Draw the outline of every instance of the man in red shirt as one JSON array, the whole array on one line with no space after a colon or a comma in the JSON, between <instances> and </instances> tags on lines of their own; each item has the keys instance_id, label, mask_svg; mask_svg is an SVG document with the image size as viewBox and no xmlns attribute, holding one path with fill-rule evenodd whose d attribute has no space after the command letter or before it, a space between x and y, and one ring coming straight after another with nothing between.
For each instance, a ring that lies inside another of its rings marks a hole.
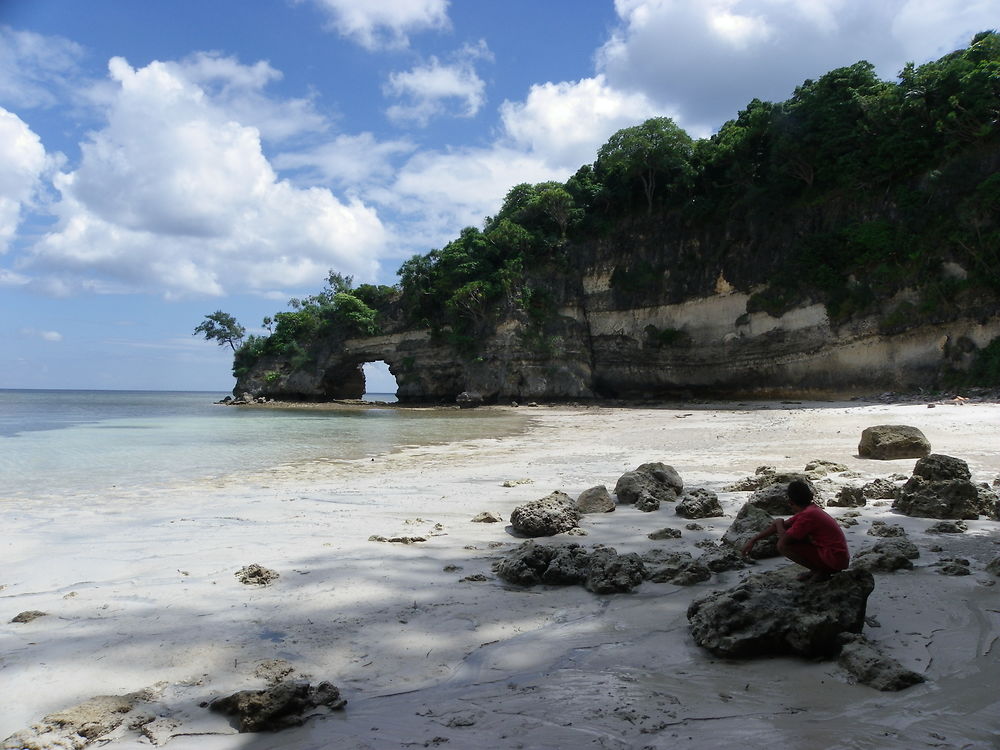
<instances>
[{"instance_id":1,"label":"man in red shirt","mask_svg":"<svg viewBox=\"0 0 1000 750\"><path fill-rule=\"evenodd\" d=\"M786 521L780 518L747 542L742 551L743 555L748 555L757 541L772 535L778 535L777 549L785 557L807 568L809 572L799 575L799 580L821 581L848 567L850 559L845 535L835 520L813 502L813 493L809 485L801 480L792 480L786 492L795 515Z\"/></svg>"}]
</instances>

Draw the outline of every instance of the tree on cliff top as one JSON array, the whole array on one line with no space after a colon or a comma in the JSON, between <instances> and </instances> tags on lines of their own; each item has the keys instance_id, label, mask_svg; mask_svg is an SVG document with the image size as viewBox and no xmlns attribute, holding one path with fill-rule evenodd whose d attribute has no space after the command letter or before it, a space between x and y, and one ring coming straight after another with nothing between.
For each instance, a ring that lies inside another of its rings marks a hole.
<instances>
[{"instance_id":1,"label":"tree on cliff top","mask_svg":"<svg viewBox=\"0 0 1000 750\"><path fill-rule=\"evenodd\" d=\"M205 320L194 329L192 335L203 334L206 340L216 340L219 346L228 344L234 352L242 341L245 334L245 328L239 324L233 316L220 310L205 316Z\"/></svg>"}]
</instances>

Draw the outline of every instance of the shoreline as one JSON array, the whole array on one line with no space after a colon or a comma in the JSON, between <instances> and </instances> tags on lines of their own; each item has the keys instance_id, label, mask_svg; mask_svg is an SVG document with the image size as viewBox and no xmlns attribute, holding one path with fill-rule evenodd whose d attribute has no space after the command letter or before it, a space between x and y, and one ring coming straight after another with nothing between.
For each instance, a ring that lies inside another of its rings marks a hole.
<instances>
[{"instance_id":1,"label":"shoreline","mask_svg":"<svg viewBox=\"0 0 1000 750\"><path fill-rule=\"evenodd\" d=\"M218 486L177 488L118 507L13 509L8 525L9 566L0 576L0 680L11 687L0 738L95 695L127 693L157 685L155 697L140 708L157 718L150 732L173 748L303 748L337 746L390 748L448 738L452 747L585 747L760 746L790 739L816 747L911 747L925 745L935 731L954 744L984 744L996 729L1000 625L982 556L1000 553L1000 523L979 519L962 535L928 535L931 520L902 517L883 504L861 508L860 524L848 530L852 553L873 540L865 532L876 519L903 525L922 551L914 571L878 575L868 611L881 626L865 629L890 655L929 677L926 684L892 695L850 683L832 662L814 663L782 658L729 663L712 657L692 644L683 612L693 597L738 583L741 572L727 572L694 587L644 583L632 593L598 597L577 587L514 588L493 577L491 563L522 542L505 528L511 509L559 488L574 497L649 460L673 464L688 485L718 491L727 517L701 521L703 531L690 531L670 507L644 514L629 506L582 521L588 536L543 538L542 543L606 544L626 553L664 546L681 551L722 535L748 494L721 489L765 464L796 471L816 457L843 462L860 477L831 479L830 487L912 470L914 460L878 461L856 458L857 440L866 425L897 423L921 427L936 451L967 460L977 481L992 482L1000 473L995 437L1000 405L988 403L919 403L748 404L621 407L556 406L531 409L524 433L413 448L340 463L286 467ZM291 666L297 675L333 682L349 702L343 711L276 734L243 736L198 703L233 691L264 686L257 667L276 659ZM958 578L939 576L932 564L950 549L973 558L973 575ZM268 587L243 586L233 574L255 562L281 574ZM428 541L406 545L368 541L372 535L421 535ZM683 530L678 540L654 543L645 535L664 526ZM122 725L113 747L152 742ZM27 624L7 622L26 609L49 613ZM479 511L498 512L504 524L471 523ZM781 568L783 560L764 560L749 570Z\"/></svg>"}]
</instances>

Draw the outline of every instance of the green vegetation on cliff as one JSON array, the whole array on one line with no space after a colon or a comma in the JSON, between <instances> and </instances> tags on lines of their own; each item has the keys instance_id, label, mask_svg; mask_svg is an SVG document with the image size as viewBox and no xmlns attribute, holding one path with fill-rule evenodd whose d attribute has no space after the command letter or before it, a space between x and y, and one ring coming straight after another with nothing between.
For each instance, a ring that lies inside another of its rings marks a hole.
<instances>
[{"instance_id":1,"label":"green vegetation on cliff","mask_svg":"<svg viewBox=\"0 0 1000 750\"><path fill-rule=\"evenodd\" d=\"M497 320L518 315L537 337L555 308L554 281L581 271L587 247L632 227L669 227L671 237L699 239L702 250L625 258L614 270L611 287L622 307L665 298L667 278L697 275L695 266L712 266L716 275L739 259L746 271L732 275L743 292L757 288L746 309L778 315L807 300L824 303L833 322L876 311L902 287L917 289L917 295L883 315L882 327L887 333L947 316L954 305L994 307L1000 290L1000 34L990 31L977 34L968 47L921 66L906 65L895 82L879 81L871 64L862 61L804 82L785 103L752 101L711 138L694 141L669 118L659 117L614 133L595 158L564 183L519 184L510 189L496 215L487 217L482 228L466 227L454 241L402 263L398 287L358 286L332 272L325 290L264 322L271 335L248 337L237 351L233 368L238 376L264 355L283 356L293 368L306 365L326 340L376 333L390 317L398 328L428 328L469 358ZM680 342L677 332L651 333L663 346ZM753 258L735 259L726 254L734 247L750 248Z\"/></svg>"}]
</instances>

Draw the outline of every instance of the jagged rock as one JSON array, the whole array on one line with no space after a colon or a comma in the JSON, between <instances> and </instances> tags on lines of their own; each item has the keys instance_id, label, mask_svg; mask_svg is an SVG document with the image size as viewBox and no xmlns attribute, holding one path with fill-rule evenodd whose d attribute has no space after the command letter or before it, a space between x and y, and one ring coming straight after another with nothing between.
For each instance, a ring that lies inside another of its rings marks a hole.
<instances>
[{"instance_id":1,"label":"jagged rock","mask_svg":"<svg viewBox=\"0 0 1000 750\"><path fill-rule=\"evenodd\" d=\"M457 395L455 400L460 408L473 408L480 406L484 403L484 396L480 393L464 391Z\"/></svg>"},{"instance_id":2,"label":"jagged rock","mask_svg":"<svg viewBox=\"0 0 1000 750\"><path fill-rule=\"evenodd\" d=\"M680 530L668 527L648 533L647 537L652 540L678 539L682 536Z\"/></svg>"},{"instance_id":3,"label":"jagged rock","mask_svg":"<svg viewBox=\"0 0 1000 750\"><path fill-rule=\"evenodd\" d=\"M715 655L725 657L749 657L771 655L795 655L807 657L831 657L840 649L839 633L860 633L864 624L868 596L875 587L871 573L861 570L843 571L820 583L800 583L793 575L798 568L790 567L761 574L750 575L734 588L697 599L688 608L687 615L695 642Z\"/></svg>"},{"instance_id":4,"label":"jagged rock","mask_svg":"<svg viewBox=\"0 0 1000 750\"><path fill-rule=\"evenodd\" d=\"M47 616L48 613L37 610L29 610L21 612L13 617L10 621L10 623L17 623L21 624L30 622L41 617Z\"/></svg>"},{"instance_id":5,"label":"jagged rock","mask_svg":"<svg viewBox=\"0 0 1000 750\"><path fill-rule=\"evenodd\" d=\"M896 660L883 654L873 643L862 636L852 634L841 636L844 642L837 662L859 682L881 691L898 691L923 682L924 676L905 668Z\"/></svg>"},{"instance_id":6,"label":"jagged rock","mask_svg":"<svg viewBox=\"0 0 1000 750\"><path fill-rule=\"evenodd\" d=\"M872 573L881 572L892 572L902 569L908 570L914 568L911 560L919 557L919 550L910 540L900 537L882 539L871 546L860 551L853 556L851 569L865 570Z\"/></svg>"},{"instance_id":7,"label":"jagged rock","mask_svg":"<svg viewBox=\"0 0 1000 750\"><path fill-rule=\"evenodd\" d=\"M264 567L256 563L253 563L242 568L234 574L238 581L247 585L258 585L262 586L267 585L280 577L280 574L273 570Z\"/></svg>"},{"instance_id":8,"label":"jagged rock","mask_svg":"<svg viewBox=\"0 0 1000 750\"><path fill-rule=\"evenodd\" d=\"M370 535L368 541L388 543L406 544L406 545L415 543L426 542L428 538L421 536L406 536L400 535L389 537L382 535Z\"/></svg>"},{"instance_id":9,"label":"jagged rock","mask_svg":"<svg viewBox=\"0 0 1000 750\"><path fill-rule=\"evenodd\" d=\"M713 574L705 564L697 560L688 552L670 552L655 549L648 551L642 555L642 559L648 580L659 583L669 583L682 586L691 585L709 580Z\"/></svg>"},{"instance_id":10,"label":"jagged rock","mask_svg":"<svg viewBox=\"0 0 1000 750\"><path fill-rule=\"evenodd\" d=\"M867 500L863 488L854 486L843 486L839 490L834 499L829 502L830 507L862 507L867 504Z\"/></svg>"},{"instance_id":11,"label":"jagged rock","mask_svg":"<svg viewBox=\"0 0 1000 750\"><path fill-rule=\"evenodd\" d=\"M683 490L683 481L675 469L671 466L658 462L641 464L637 469L623 474L616 483L614 492L620 503L637 503L642 499L647 505L651 504L650 499L642 498L644 494L658 503L663 502L675 502Z\"/></svg>"},{"instance_id":12,"label":"jagged rock","mask_svg":"<svg viewBox=\"0 0 1000 750\"><path fill-rule=\"evenodd\" d=\"M969 559L946 557L933 564L939 574L949 576L965 576L971 574L970 564Z\"/></svg>"},{"instance_id":13,"label":"jagged rock","mask_svg":"<svg viewBox=\"0 0 1000 750\"><path fill-rule=\"evenodd\" d=\"M911 458L921 458L930 454L931 448L930 443L918 428L904 425L877 425L863 430L858 449L859 457L884 460Z\"/></svg>"},{"instance_id":14,"label":"jagged rock","mask_svg":"<svg viewBox=\"0 0 1000 750\"><path fill-rule=\"evenodd\" d=\"M324 708L334 710L342 708L346 703L337 687L328 682L322 682L315 687L304 681L286 681L264 690L246 690L212 701L209 705L210 710L237 718L239 732L273 731L301 725L310 717L319 713L318 709Z\"/></svg>"},{"instance_id":15,"label":"jagged rock","mask_svg":"<svg viewBox=\"0 0 1000 750\"><path fill-rule=\"evenodd\" d=\"M576 526L581 517L569 496L562 492L556 491L545 497L517 507L511 513L510 522L516 532L531 537L550 536L568 531Z\"/></svg>"},{"instance_id":16,"label":"jagged rock","mask_svg":"<svg viewBox=\"0 0 1000 750\"><path fill-rule=\"evenodd\" d=\"M685 524L685 529L692 531L700 531L705 530L703 526L695 522Z\"/></svg>"},{"instance_id":17,"label":"jagged rock","mask_svg":"<svg viewBox=\"0 0 1000 750\"><path fill-rule=\"evenodd\" d=\"M615 503L605 485L599 485L588 489L579 495L576 501L576 509L582 514L611 512L615 510Z\"/></svg>"},{"instance_id":18,"label":"jagged rock","mask_svg":"<svg viewBox=\"0 0 1000 750\"><path fill-rule=\"evenodd\" d=\"M606 547L589 551L574 543L559 545L543 545L530 540L510 552L505 558L494 564L493 570L501 579L517 585L528 586L539 584L562 585L581 584L595 593L613 593L627 591L641 583L645 571L637 554L618 555L614 548Z\"/></svg>"},{"instance_id":19,"label":"jagged rock","mask_svg":"<svg viewBox=\"0 0 1000 750\"><path fill-rule=\"evenodd\" d=\"M994 490L984 483L976 485L979 498L979 507L982 513L993 520L1000 520L1000 495Z\"/></svg>"},{"instance_id":20,"label":"jagged rock","mask_svg":"<svg viewBox=\"0 0 1000 750\"><path fill-rule=\"evenodd\" d=\"M717 547L713 545L707 549L696 561L704 566L714 573L718 573L733 570L744 569L747 565L742 556L735 550L723 545Z\"/></svg>"},{"instance_id":21,"label":"jagged rock","mask_svg":"<svg viewBox=\"0 0 1000 750\"><path fill-rule=\"evenodd\" d=\"M906 530L901 526L897 524L889 524L884 521L876 520L872 524L867 533L867 535L885 538L890 537L906 537Z\"/></svg>"},{"instance_id":22,"label":"jagged rock","mask_svg":"<svg viewBox=\"0 0 1000 750\"><path fill-rule=\"evenodd\" d=\"M154 690L142 690L122 695L97 696L70 708L47 715L39 722L6 738L0 746L4 750L80 749L120 726L136 704L151 700L154 696Z\"/></svg>"},{"instance_id":23,"label":"jagged rock","mask_svg":"<svg viewBox=\"0 0 1000 750\"><path fill-rule=\"evenodd\" d=\"M968 530L968 526L962 521L942 521L927 528L926 533L943 534L950 534L963 533Z\"/></svg>"},{"instance_id":24,"label":"jagged rock","mask_svg":"<svg viewBox=\"0 0 1000 750\"><path fill-rule=\"evenodd\" d=\"M717 517L722 516L724 512L717 494L705 488L698 488L685 492L676 506L675 510L678 515L690 519Z\"/></svg>"},{"instance_id":25,"label":"jagged rock","mask_svg":"<svg viewBox=\"0 0 1000 750\"><path fill-rule=\"evenodd\" d=\"M831 473L838 473L847 471L848 467L844 464L822 459L815 459L806 464L804 471L810 479L816 479L821 478Z\"/></svg>"},{"instance_id":26,"label":"jagged rock","mask_svg":"<svg viewBox=\"0 0 1000 750\"><path fill-rule=\"evenodd\" d=\"M775 519L765 511L747 502L743 506L730 526L722 537L722 542L740 551L749 540L772 523ZM760 559L778 556L775 537L771 536L756 542L750 554L751 558Z\"/></svg>"},{"instance_id":27,"label":"jagged rock","mask_svg":"<svg viewBox=\"0 0 1000 750\"><path fill-rule=\"evenodd\" d=\"M637 510L644 512L653 512L659 510L661 503L660 499L649 492L644 490L638 496L635 501L634 506Z\"/></svg>"},{"instance_id":28,"label":"jagged rock","mask_svg":"<svg viewBox=\"0 0 1000 750\"><path fill-rule=\"evenodd\" d=\"M754 476L745 478L724 487L724 491L730 492L745 491L753 491L772 483L772 476L777 473L775 467L764 465L756 468Z\"/></svg>"},{"instance_id":29,"label":"jagged rock","mask_svg":"<svg viewBox=\"0 0 1000 750\"><path fill-rule=\"evenodd\" d=\"M813 492L815 503L820 506L824 505L821 495L811 480L803 474L789 473L778 473L771 475L772 481L752 493L747 502L773 515L780 516L787 516L793 513L787 497L787 489L790 482L797 480L805 481Z\"/></svg>"},{"instance_id":30,"label":"jagged rock","mask_svg":"<svg viewBox=\"0 0 1000 750\"><path fill-rule=\"evenodd\" d=\"M502 522L502 517L497 513L490 511L482 511L471 519L471 522L480 523L493 523Z\"/></svg>"},{"instance_id":31,"label":"jagged rock","mask_svg":"<svg viewBox=\"0 0 1000 750\"><path fill-rule=\"evenodd\" d=\"M937 454L933 454L916 462L913 474L900 489L892 507L907 516L957 520L976 520L981 513L995 519L997 510L988 498L983 498L978 487L970 481L970 473L966 462L958 458Z\"/></svg>"},{"instance_id":32,"label":"jagged rock","mask_svg":"<svg viewBox=\"0 0 1000 750\"><path fill-rule=\"evenodd\" d=\"M896 488L894 483L889 480L881 478L877 478L862 486L862 492L865 498L874 500L877 499L894 499Z\"/></svg>"},{"instance_id":33,"label":"jagged rock","mask_svg":"<svg viewBox=\"0 0 1000 750\"><path fill-rule=\"evenodd\" d=\"M986 571L991 574L995 576L1000 577L1000 556L997 556L986 565Z\"/></svg>"},{"instance_id":34,"label":"jagged rock","mask_svg":"<svg viewBox=\"0 0 1000 750\"><path fill-rule=\"evenodd\" d=\"M596 594L620 593L629 591L641 583L646 573L640 556L635 553L619 555L613 547L597 548L591 555L589 572L584 587Z\"/></svg>"}]
</instances>

